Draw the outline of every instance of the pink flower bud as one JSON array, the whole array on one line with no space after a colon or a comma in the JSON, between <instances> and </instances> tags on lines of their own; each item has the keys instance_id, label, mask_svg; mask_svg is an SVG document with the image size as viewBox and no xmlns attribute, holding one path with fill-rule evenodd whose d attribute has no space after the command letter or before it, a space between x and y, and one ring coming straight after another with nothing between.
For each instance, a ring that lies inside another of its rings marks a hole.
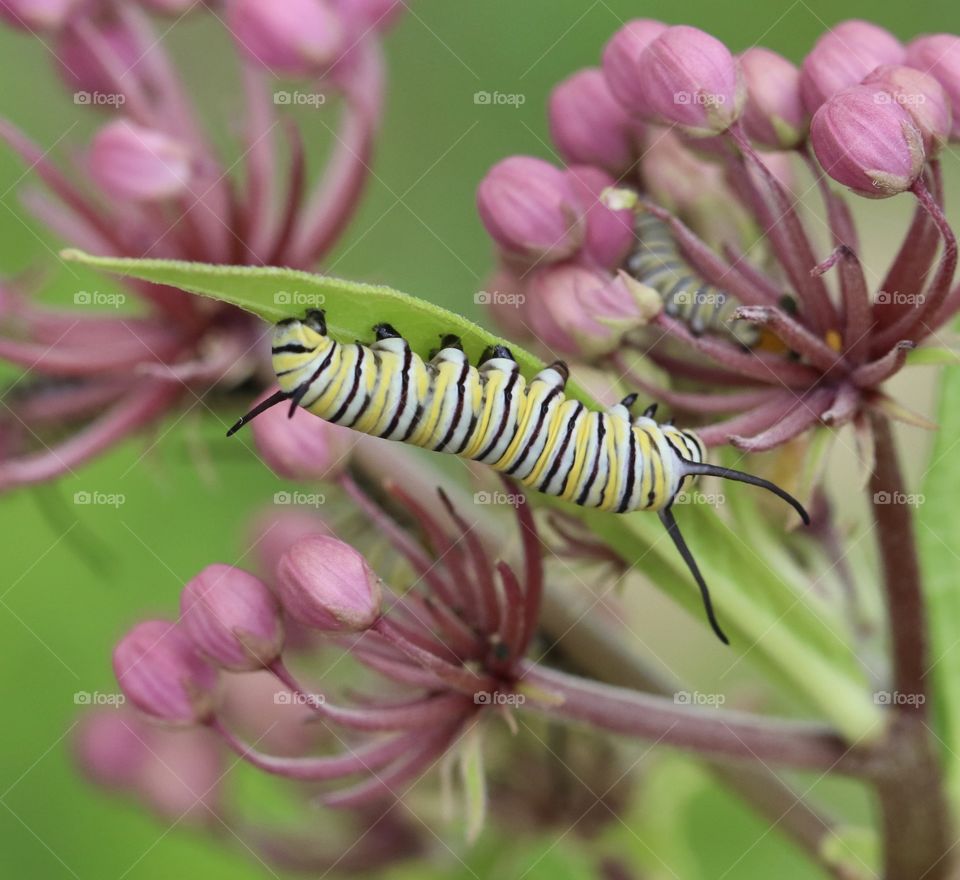
<instances>
[{"instance_id":1,"label":"pink flower bud","mask_svg":"<svg viewBox=\"0 0 960 880\"><path fill-rule=\"evenodd\" d=\"M614 179L602 170L584 165L576 165L567 170L567 176L579 199L586 216L586 236L581 256L588 262L605 269L614 269L620 266L634 243L634 219L632 210L611 210L603 199L603 192L616 184Z\"/></svg>"},{"instance_id":2,"label":"pink flower bud","mask_svg":"<svg viewBox=\"0 0 960 880\"><path fill-rule=\"evenodd\" d=\"M78 764L91 781L103 787L117 789L129 789L134 785L145 764L150 758L149 738L151 729L143 719L132 711L114 708L99 708L84 714L79 722L72 739L73 750Z\"/></svg>"},{"instance_id":3,"label":"pink flower bud","mask_svg":"<svg viewBox=\"0 0 960 880\"><path fill-rule=\"evenodd\" d=\"M922 136L927 159L934 158L950 136L952 118L949 98L940 83L932 76L910 67L885 65L876 69L863 80L863 84L877 87L883 91L889 100L903 107L909 113Z\"/></svg>"},{"instance_id":4,"label":"pink flower bud","mask_svg":"<svg viewBox=\"0 0 960 880\"><path fill-rule=\"evenodd\" d=\"M822 167L833 179L861 195L876 198L887 197L908 190L921 172L925 160L922 136L908 112L898 104L890 101L887 94L876 86L859 85L842 90L824 103L814 116L811 125L811 144Z\"/></svg>"},{"instance_id":5,"label":"pink flower bud","mask_svg":"<svg viewBox=\"0 0 960 880\"><path fill-rule=\"evenodd\" d=\"M152 753L137 781L137 793L144 804L162 818L195 826L210 825L222 827L217 819L225 774L223 751L217 734L206 728L154 728L150 742Z\"/></svg>"},{"instance_id":6,"label":"pink flower bud","mask_svg":"<svg viewBox=\"0 0 960 880\"><path fill-rule=\"evenodd\" d=\"M724 44L704 31L688 26L675 26L667 29L648 46L640 61L647 103L651 114L659 120L678 125L690 135L702 137L721 133L730 127L740 116L745 101L746 93L737 62Z\"/></svg>"},{"instance_id":7,"label":"pink flower bud","mask_svg":"<svg viewBox=\"0 0 960 880\"><path fill-rule=\"evenodd\" d=\"M359 552L339 539L312 535L297 542L284 555L278 567L278 586L281 602L292 618L318 630L328 632L357 632L369 629L380 615L381 588L379 579Z\"/></svg>"},{"instance_id":8,"label":"pink flower bud","mask_svg":"<svg viewBox=\"0 0 960 880\"><path fill-rule=\"evenodd\" d=\"M718 194L727 199L730 195L726 186L722 167L714 162L701 159L672 131L659 129L651 133L650 142L642 160L642 174L645 188L657 203L676 213L685 213L698 206L710 201ZM698 145L713 139L697 139L690 144Z\"/></svg>"},{"instance_id":9,"label":"pink flower bud","mask_svg":"<svg viewBox=\"0 0 960 880\"><path fill-rule=\"evenodd\" d=\"M151 620L136 625L117 645L113 654L113 667L120 687L133 704L150 716L173 724L190 724L204 721L212 715L215 706L216 670L200 657L189 637L171 621Z\"/></svg>"},{"instance_id":10,"label":"pink flower bud","mask_svg":"<svg viewBox=\"0 0 960 880\"><path fill-rule=\"evenodd\" d=\"M103 127L92 142L89 157L90 173L97 184L110 195L120 199L150 201L170 198L188 191L191 177L191 154L185 145L161 132L124 120L117 120Z\"/></svg>"},{"instance_id":11,"label":"pink flower bud","mask_svg":"<svg viewBox=\"0 0 960 880\"><path fill-rule=\"evenodd\" d=\"M549 100L549 120L551 136L560 154L568 164L596 165L618 175L628 171L634 163L638 151L637 144L642 135L642 124L630 119L620 104L614 99L602 71L595 68L588 68L575 73L554 88Z\"/></svg>"},{"instance_id":12,"label":"pink flower bud","mask_svg":"<svg viewBox=\"0 0 960 880\"><path fill-rule=\"evenodd\" d=\"M216 665L233 671L253 670L267 665L279 656L283 647L283 630L278 602L266 585L253 575L228 565L215 564L206 567L186 584L181 595L181 620L185 630L200 653Z\"/></svg>"},{"instance_id":13,"label":"pink flower bud","mask_svg":"<svg viewBox=\"0 0 960 880\"><path fill-rule=\"evenodd\" d=\"M204 5L204 0L139 0L147 9L151 11L159 14L179 17L192 10Z\"/></svg>"},{"instance_id":14,"label":"pink flower bud","mask_svg":"<svg viewBox=\"0 0 960 880\"><path fill-rule=\"evenodd\" d=\"M0 0L0 18L13 26L30 31L60 28L65 22L82 0Z\"/></svg>"},{"instance_id":15,"label":"pink flower bud","mask_svg":"<svg viewBox=\"0 0 960 880\"><path fill-rule=\"evenodd\" d=\"M539 268L532 275L528 288L530 296L530 320L535 336L551 353L589 358L608 353L618 346L624 332L644 323L649 314L622 277L612 277L609 273L567 263ZM660 307L659 295L652 293L654 314Z\"/></svg>"},{"instance_id":16,"label":"pink flower bud","mask_svg":"<svg viewBox=\"0 0 960 880\"><path fill-rule=\"evenodd\" d=\"M512 156L494 165L480 183L477 193L478 212L487 230L506 257L521 261L556 260L572 255L581 247L585 231L585 219L577 199L563 171L540 159L522 156Z\"/></svg>"},{"instance_id":17,"label":"pink flower bud","mask_svg":"<svg viewBox=\"0 0 960 880\"><path fill-rule=\"evenodd\" d=\"M602 69L612 96L632 115L645 118L651 114L646 100L644 73L640 60L648 45L667 29L667 25L651 19L635 19L625 24L608 42L603 51Z\"/></svg>"},{"instance_id":18,"label":"pink flower bud","mask_svg":"<svg viewBox=\"0 0 960 880\"><path fill-rule=\"evenodd\" d=\"M247 531L250 553L256 561L256 569L268 584L275 583L277 567L284 553L299 539L312 535L332 535L330 528L317 514L298 507L281 507L271 506L255 517Z\"/></svg>"},{"instance_id":19,"label":"pink flower bud","mask_svg":"<svg viewBox=\"0 0 960 880\"><path fill-rule=\"evenodd\" d=\"M374 28L378 30L383 30L391 26L406 7L404 0L335 0L336 7L346 16L352 17L362 29Z\"/></svg>"},{"instance_id":20,"label":"pink flower bud","mask_svg":"<svg viewBox=\"0 0 960 880\"><path fill-rule=\"evenodd\" d=\"M530 330L527 324L525 282L519 275L506 267L501 267L486 281L483 302L494 321L508 339L519 342L530 337Z\"/></svg>"},{"instance_id":21,"label":"pink flower bud","mask_svg":"<svg viewBox=\"0 0 960 880\"><path fill-rule=\"evenodd\" d=\"M99 54L91 48L90 44L78 37L72 27L61 32L56 44L56 57L60 74L70 90L92 93L113 94L118 86L106 72ZM98 28L100 36L113 56L114 62L132 78L140 71L137 65L142 55L134 37L128 28L113 22L106 22Z\"/></svg>"},{"instance_id":22,"label":"pink flower bud","mask_svg":"<svg viewBox=\"0 0 960 880\"><path fill-rule=\"evenodd\" d=\"M950 101L952 114L952 125L950 139L955 141L960 140L960 37L952 34L936 34L918 37L908 45L906 63L936 78L945 91Z\"/></svg>"},{"instance_id":23,"label":"pink flower bud","mask_svg":"<svg viewBox=\"0 0 960 880\"><path fill-rule=\"evenodd\" d=\"M809 114L805 111L800 93L800 71L794 64L771 50L755 46L738 56L747 91L747 100L743 115L743 125L748 136L761 146L777 149L789 149L795 147L805 139L809 124Z\"/></svg>"},{"instance_id":24,"label":"pink flower bud","mask_svg":"<svg viewBox=\"0 0 960 880\"><path fill-rule=\"evenodd\" d=\"M326 0L228 0L226 8L226 21L237 42L239 48L253 60L279 75L308 76L320 74L335 61L344 47L344 31L342 19Z\"/></svg>"},{"instance_id":25,"label":"pink flower bud","mask_svg":"<svg viewBox=\"0 0 960 880\"><path fill-rule=\"evenodd\" d=\"M251 424L254 442L261 457L274 473L285 479L310 481L333 480L349 465L349 452L355 442L353 434L348 430L317 418L303 409L298 409L293 418L288 418L288 406L275 406L258 416ZM259 399L265 399L272 392L268 392Z\"/></svg>"},{"instance_id":26,"label":"pink flower bud","mask_svg":"<svg viewBox=\"0 0 960 880\"><path fill-rule=\"evenodd\" d=\"M807 112L812 114L829 98L841 90L861 82L866 75L882 64L903 64L905 51L901 43L890 33L877 25L862 20L848 20L835 26L822 35L802 63L800 83L801 95Z\"/></svg>"}]
</instances>

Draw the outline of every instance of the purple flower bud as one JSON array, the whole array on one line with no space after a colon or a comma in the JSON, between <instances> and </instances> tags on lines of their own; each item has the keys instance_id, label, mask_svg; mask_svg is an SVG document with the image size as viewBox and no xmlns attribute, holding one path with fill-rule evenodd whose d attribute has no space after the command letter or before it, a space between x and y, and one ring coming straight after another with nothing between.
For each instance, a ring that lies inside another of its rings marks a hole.
<instances>
[{"instance_id":1,"label":"purple flower bud","mask_svg":"<svg viewBox=\"0 0 960 880\"><path fill-rule=\"evenodd\" d=\"M668 130L656 130L651 136L649 145L642 159L642 169L645 188L658 203L675 213L686 213L719 195L729 199L730 193L724 181L723 168L715 162L702 160L698 154L694 154L675 132ZM713 139L698 139L691 142L690 146L698 146Z\"/></svg>"},{"instance_id":2,"label":"purple flower bud","mask_svg":"<svg viewBox=\"0 0 960 880\"><path fill-rule=\"evenodd\" d=\"M801 68L800 89L805 109L812 114L829 98L841 90L861 82L866 75L880 65L889 64L895 65L904 63L905 51L901 43L890 33L877 25L862 20L848 20L833 27L821 36L803 62Z\"/></svg>"},{"instance_id":3,"label":"purple flower bud","mask_svg":"<svg viewBox=\"0 0 960 880\"><path fill-rule=\"evenodd\" d=\"M120 640L113 653L113 668L119 684L127 698L144 713L173 724L190 724L206 721L214 712L217 671L201 658L186 633L171 622L163 620L149 620L136 625Z\"/></svg>"},{"instance_id":4,"label":"purple flower bud","mask_svg":"<svg viewBox=\"0 0 960 880\"><path fill-rule=\"evenodd\" d=\"M228 0L226 8L226 21L240 49L252 59L279 75L308 76L320 74L335 61L344 47L344 31L342 19L325 0Z\"/></svg>"},{"instance_id":5,"label":"purple flower bud","mask_svg":"<svg viewBox=\"0 0 960 880\"><path fill-rule=\"evenodd\" d=\"M269 585L275 581L278 564L284 553L300 538L318 534L332 535L330 528L315 512L309 512L305 509L296 507L279 508L272 506L254 518L247 530L250 552L257 562L256 568Z\"/></svg>"},{"instance_id":6,"label":"purple flower bud","mask_svg":"<svg viewBox=\"0 0 960 880\"><path fill-rule=\"evenodd\" d=\"M90 148L89 159L90 173L98 185L110 195L120 199L151 201L174 197L188 190L191 177L191 153L185 145L161 132L124 120L117 120L103 127L94 138Z\"/></svg>"},{"instance_id":7,"label":"purple flower bud","mask_svg":"<svg viewBox=\"0 0 960 880\"><path fill-rule=\"evenodd\" d=\"M11 25L28 31L60 28L79 4L81 0L0 0L0 18Z\"/></svg>"},{"instance_id":8,"label":"purple flower bud","mask_svg":"<svg viewBox=\"0 0 960 880\"><path fill-rule=\"evenodd\" d=\"M61 32L56 44L56 58L61 77L70 90L106 94L114 92L117 84L107 73L98 52L94 51L88 42L79 38L72 27ZM100 36L109 49L115 63L132 77L138 72L136 66L143 56L132 33L128 28L112 22L105 22L98 28Z\"/></svg>"},{"instance_id":9,"label":"purple flower bud","mask_svg":"<svg viewBox=\"0 0 960 880\"><path fill-rule=\"evenodd\" d=\"M648 46L640 60L647 105L652 116L661 121L678 125L687 133L697 138L718 134L729 128L739 117L745 101L746 92L737 62L724 44L704 31L688 26L675 26L667 29Z\"/></svg>"},{"instance_id":10,"label":"purple flower bud","mask_svg":"<svg viewBox=\"0 0 960 880\"><path fill-rule=\"evenodd\" d=\"M577 199L564 172L543 160L524 156L511 156L494 165L480 183L477 193L478 211L486 229L507 258L521 261L556 260L570 256L582 246L585 230L585 219Z\"/></svg>"},{"instance_id":11,"label":"purple flower bud","mask_svg":"<svg viewBox=\"0 0 960 880\"><path fill-rule=\"evenodd\" d=\"M204 0L139 0L147 9L159 14L179 17L194 9L204 5Z\"/></svg>"},{"instance_id":12,"label":"purple flower bud","mask_svg":"<svg viewBox=\"0 0 960 880\"><path fill-rule=\"evenodd\" d=\"M805 111L800 93L800 71L794 64L771 50L759 46L747 50L738 57L747 91L747 101L743 115L743 125L748 136L761 146L777 149L792 149L805 139L809 124L809 114Z\"/></svg>"},{"instance_id":13,"label":"purple flower bud","mask_svg":"<svg viewBox=\"0 0 960 880\"><path fill-rule=\"evenodd\" d=\"M863 84L877 87L885 93L888 99L907 110L922 135L927 158L932 159L937 155L950 136L952 117L949 98L940 83L932 76L909 66L880 66L863 80Z\"/></svg>"},{"instance_id":14,"label":"purple flower bud","mask_svg":"<svg viewBox=\"0 0 960 880\"><path fill-rule=\"evenodd\" d=\"M960 140L960 37L952 34L936 34L918 37L908 45L906 63L935 77L945 91L950 101L952 114L952 125L950 139L955 141Z\"/></svg>"},{"instance_id":15,"label":"purple flower bud","mask_svg":"<svg viewBox=\"0 0 960 880\"><path fill-rule=\"evenodd\" d=\"M620 266L635 241L633 212L629 210L612 210L603 199L604 191L615 185L615 180L603 170L585 165L576 165L567 170L567 176L579 199L586 216L586 234L581 256L588 262L605 269L614 269Z\"/></svg>"},{"instance_id":16,"label":"purple flower bud","mask_svg":"<svg viewBox=\"0 0 960 880\"><path fill-rule=\"evenodd\" d=\"M311 536L296 542L283 556L278 567L278 590L284 609L296 620L317 630L328 632L359 632L371 627L380 614L381 591L379 579L359 552L339 539L322 536Z\"/></svg>"},{"instance_id":17,"label":"purple flower bud","mask_svg":"<svg viewBox=\"0 0 960 880\"><path fill-rule=\"evenodd\" d=\"M87 713L82 717L73 736L72 745L77 762L91 781L103 787L118 789L127 789L133 786L146 762L150 759L149 737L150 729L147 723L133 711L113 708L100 708Z\"/></svg>"},{"instance_id":18,"label":"purple flower bud","mask_svg":"<svg viewBox=\"0 0 960 880\"><path fill-rule=\"evenodd\" d=\"M664 23L650 19L635 19L625 24L608 42L603 51L602 70L612 94L631 115L642 117L650 116L646 100L645 87L640 59L649 44L668 28Z\"/></svg>"},{"instance_id":19,"label":"purple flower bud","mask_svg":"<svg viewBox=\"0 0 960 880\"><path fill-rule=\"evenodd\" d=\"M266 666L281 654L284 636L278 602L266 585L253 575L228 565L216 564L206 567L186 584L181 595L181 618L184 629L202 655L220 667L236 671L251 670Z\"/></svg>"},{"instance_id":20,"label":"purple flower bud","mask_svg":"<svg viewBox=\"0 0 960 880\"><path fill-rule=\"evenodd\" d=\"M876 198L888 197L909 189L923 168L925 157L921 134L907 111L897 103L891 102L886 92L874 86L858 85L843 90L824 103L814 116L811 125L811 144L822 167L833 179L861 195Z\"/></svg>"},{"instance_id":21,"label":"purple flower bud","mask_svg":"<svg viewBox=\"0 0 960 880\"><path fill-rule=\"evenodd\" d=\"M225 771L223 752L218 736L207 728L154 728L150 739L151 756L137 781L137 793L146 806L165 819L195 826L220 826L217 817L220 811Z\"/></svg>"},{"instance_id":22,"label":"purple flower bud","mask_svg":"<svg viewBox=\"0 0 960 880\"><path fill-rule=\"evenodd\" d=\"M393 24L398 16L405 10L406 6L404 0L335 0L335 5L346 16L353 18L364 29L372 27L378 30L383 30Z\"/></svg>"},{"instance_id":23,"label":"purple flower bud","mask_svg":"<svg viewBox=\"0 0 960 880\"><path fill-rule=\"evenodd\" d=\"M574 74L556 86L551 95L549 105L549 117L551 136L561 156L570 164L596 165L618 175L630 169L637 155L637 145L643 133L642 124L629 118L619 102L614 99L602 71L595 68L588 68Z\"/></svg>"},{"instance_id":24,"label":"purple flower bud","mask_svg":"<svg viewBox=\"0 0 960 880\"><path fill-rule=\"evenodd\" d=\"M303 410L297 410L293 419L287 418L287 407L275 406L261 414L251 424L254 442L261 457L274 473L286 479L311 481L334 480L349 464L349 452L354 444L353 435L348 430L324 421ZM260 399L268 397L269 392Z\"/></svg>"}]
</instances>

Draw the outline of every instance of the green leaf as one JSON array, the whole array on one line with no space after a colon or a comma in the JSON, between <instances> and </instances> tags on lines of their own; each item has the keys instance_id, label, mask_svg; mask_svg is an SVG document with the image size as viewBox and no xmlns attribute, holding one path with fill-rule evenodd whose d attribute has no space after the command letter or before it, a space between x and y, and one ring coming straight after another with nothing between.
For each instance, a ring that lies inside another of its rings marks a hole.
<instances>
[{"instance_id":1,"label":"green leaf","mask_svg":"<svg viewBox=\"0 0 960 880\"><path fill-rule=\"evenodd\" d=\"M459 748L459 765L464 797L467 842L471 844L475 843L484 827L487 811L487 795L480 724L475 724L462 736Z\"/></svg>"},{"instance_id":2,"label":"green leaf","mask_svg":"<svg viewBox=\"0 0 960 880\"><path fill-rule=\"evenodd\" d=\"M372 340L372 328L376 323L388 322L408 339L414 351L424 355L436 346L441 336L450 333L460 336L465 350L474 361L486 347L492 344L507 344L526 376L532 375L544 366L537 357L461 316L426 301L405 294L386 286L361 283L287 268L234 266L153 259L131 259L94 256L75 249L68 249L61 252L62 258L117 274L170 286L234 305L273 323L289 317L299 317L310 307L325 308L327 325L331 336L341 341ZM587 404L592 404L591 398L571 382L567 393Z\"/></svg>"},{"instance_id":3,"label":"green leaf","mask_svg":"<svg viewBox=\"0 0 960 880\"><path fill-rule=\"evenodd\" d=\"M957 500L960 496L960 456L956 447L960 431L960 372L947 371L942 374L937 417L940 426L922 486L917 515L917 539L920 551L932 644L930 661L938 734L944 745L942 757L947 771L948 788L956 809L960 807L960 758L955 744L960 741L960 641L957 637L957 623L960 619L960 579L956 576L960 559L957 538Z\"/></svg>"},{"instance_id":4,"label":"green leaf","mask_svg":"<svg viewBox=\"0 0 960 880\"><path fill-rule=\"evenodd\" d=\"M926 366L955 365L960 363L960 352L948 348L924 346L908 352L906 358L906 366Z\"/></svg>"}]
</instances>

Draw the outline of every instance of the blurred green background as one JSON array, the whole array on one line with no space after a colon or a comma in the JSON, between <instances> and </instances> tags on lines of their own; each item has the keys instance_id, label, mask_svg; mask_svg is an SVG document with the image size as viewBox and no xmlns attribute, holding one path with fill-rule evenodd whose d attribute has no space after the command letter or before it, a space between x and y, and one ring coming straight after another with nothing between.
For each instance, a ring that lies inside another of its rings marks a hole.
<instances>
[{"instance_id":1,"label":"blurred green background","mask_svg":"<svg viewBox=\"0 0 960 880\"><path fill-rule=\"evenodd\" d=\"M145 456L139 440L44 492L24 491L0 500L3 541L0 616L4 660L0 669L3 745L0 761L0 857L6 877L163 879L175 874L239 880L270 875L246 855L153 819L83 784L71 766L66 743L77 712L74 693L115 690L108 662L113 641L130 621L149 612L173 614L182 581L211 560L234 561L248 513L272 498L277 482L242 445L225 443L219 424L199 406ZM383 282L479 317L473 299L490 267L490 248L474 212L473 188L490 164L512 152L550 156L544 109L550 86L579 67L596 63L601 47L623 20L640 15L703 27L737 51L759 42L798 61L825 27L845 18L868 17L907 39L920 32L947 30L958 23L953 0L912 4L817 0L761 4L689 0L683 4L624 0L416 0L386 41L390 73L387 117L370 187L354 224L326 267L331 273ZM643 800L605 834L604 845L650 877L815 877L793 850L683 759L652 760L648 754L639 765L647 770ZM66 135L60 150L83 145L98 120L72 102L50 69L51 52L34 39L4 31L0 35L4 72L0 111L46 147ZM444 827L437 828L460 858L443 849L432 862L437 876L588 877L593 865L573 836L503 831L493 826L472 851ZM50 297L67 300L79 282L54 256L60 244L27 218L17 202L25 172L6 150L0 150L0 269L5 275L36 266L50 273ZM217 29L204 21L182 23L165 37L196 89L195 93L228 144L239 104L228 43ZM869 204L876 255L888 251L907 210L899 204ZM123 505L85 509L78 526L60 518L76 491L122 493ZM475 105L473 94L482 90L524 95L522 107ZM208 445L214 478L200 477L191 451L198 437ZM299 117L317 152L324 148L324 123L311 124L311 114L328 110L304 110ZM80 551L95 546L105 564L93 569ZM108 290L110 281L86 281ZM956 161L947 173L956 182ZM429 876L419 867L408 876ZM845 789L837 797L858 799Z\"/></svg>"}]
</instances>

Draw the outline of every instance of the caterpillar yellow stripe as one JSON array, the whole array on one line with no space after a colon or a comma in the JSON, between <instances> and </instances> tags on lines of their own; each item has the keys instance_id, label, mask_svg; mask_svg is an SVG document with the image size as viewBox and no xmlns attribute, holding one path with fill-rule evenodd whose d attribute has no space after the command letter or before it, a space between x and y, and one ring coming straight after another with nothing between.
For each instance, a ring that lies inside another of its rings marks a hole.
<instances>
[{"instance_id":1,"label":"caterpillar yellow stripe","mask_svg":"<svg viewBox=\"0 0 960 880\"><path fill-rule=\"evenodd\" d=\"M808 521L804 508L779 487L751 475L705 463L705 446L695 434L655 420L655 406L634 417L635 394L604 411L593 410L563 394L569 371L564 363L555 361L527 381L506 346L490 346L475 367L470 363L457 337L444 336L438 351L425 362L388 323L375 326L373 344L341 343L328 336L324 312L313 309L302 319L291 318L276 324L272 345L273 364L280 390L233 425L228 436L269 407L289 399L291 416L298 405L325 420L367 434L481 462L533 489L583 506L619 513L641 510L657 511L701 590L708 617L719 638L728 642L713 615L708 590L669 509L686 481L704 473L760 485L788 501Z\"/></svg>"}]
</instances>

